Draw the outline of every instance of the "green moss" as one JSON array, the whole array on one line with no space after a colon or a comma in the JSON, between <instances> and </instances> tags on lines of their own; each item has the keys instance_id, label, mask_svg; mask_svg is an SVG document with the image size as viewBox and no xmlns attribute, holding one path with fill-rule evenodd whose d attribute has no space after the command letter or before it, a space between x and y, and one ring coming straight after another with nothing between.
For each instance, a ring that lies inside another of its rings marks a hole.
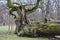
<instances>
[{"instance_id":1,"label":"green moss","mask_svg":"<svg viewBox=\"0 0 60 40\"><path fill-rule=\"evenodd\" d=\"M55 27L59 25L55 23L50 23L52 24L48 24L48 27Z\"/></svg>"},{"instance_id":2,"label":"green moss","mask_svg":"<svg viewBox=\"0 0 60 40\"><path fill-rule=\"evenodd\" d=\"M60 30L59 31L60 27L58 30L59 25L55 23L50 23L52 24L48 24L47 31L50 33L55 33L56 35L56 31L58 34Z\"/></svg>"},{"instance_id":3,"label":"green moss","mask_svg":"<svg viewBox=\"0 0 60 40\"><path fill-rule=\"evenodd\" d=\"M26 9L26 10L31 11L37 8L37 6L35 5L31 8Z\"/></svg>"}]
</instances>

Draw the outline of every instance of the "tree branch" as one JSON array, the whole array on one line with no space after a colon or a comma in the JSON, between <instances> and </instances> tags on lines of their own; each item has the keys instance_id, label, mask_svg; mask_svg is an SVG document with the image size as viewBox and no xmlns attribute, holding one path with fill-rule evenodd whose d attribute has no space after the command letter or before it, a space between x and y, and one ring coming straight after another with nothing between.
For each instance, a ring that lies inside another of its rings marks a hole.
<instances>
[{"instance_id":1,"label":"tree branch","mask_svg":"<svg viewBox=\"0 0 60 40\"><path fill-rule=\"evenodd\" d=\"M13 12L12 8L9 12L9 16L10 15L14 16L15 20L17 18L15 14L11 13Z\"/></svg>"},{"instance_id":2,"label":"tree branch","mask_svg":"<svg viewBox=\"0 0 60 40\"><path fill-rule=\"evenodd\" d=\"M39 2L42 0L37 0L36 6L35 4L34 7L26 9L27 13L28 12L31 11L29 12L36 10L38 8L39 4Z\"/></svg>"}]
</instances>

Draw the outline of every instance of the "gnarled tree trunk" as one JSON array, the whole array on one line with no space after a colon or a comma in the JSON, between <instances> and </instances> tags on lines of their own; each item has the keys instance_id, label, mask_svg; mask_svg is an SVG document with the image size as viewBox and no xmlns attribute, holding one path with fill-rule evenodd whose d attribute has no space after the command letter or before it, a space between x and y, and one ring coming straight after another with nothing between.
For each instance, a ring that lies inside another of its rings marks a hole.
<instances>
[{"instance_id":1,"label":"gnarled tree trunk","mask_svg":"<svg viewBox=\"0 0 60 40\"><path fill-rule=\"evenodd\" d=\"M28 24L26 16L26 12L24 7L23 6L18 9L20 9L18 15L19 15L19 19L15 21L16 25L15 35L16 34L18 34L23 26L21 25L25 25Z\"/></svg>"}]
</instances>

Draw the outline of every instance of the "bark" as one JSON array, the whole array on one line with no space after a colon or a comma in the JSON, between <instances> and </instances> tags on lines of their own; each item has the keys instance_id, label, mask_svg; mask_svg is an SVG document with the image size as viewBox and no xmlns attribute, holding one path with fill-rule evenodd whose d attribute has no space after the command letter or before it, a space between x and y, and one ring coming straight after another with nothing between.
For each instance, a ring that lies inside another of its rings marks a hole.
<instances>
[{"instance_id":1,"label":"bark","mask_svg":"<svg viewBox=\"0 0 60 40\"><path fill-rule=\"evenodd\" d=\"M15 21L16 25L15 35L16 34L18 34L23 26L24 25L28 24L25 11L25 8L23 6L18 9L20 9L18 13L19 15L19 19Z\"/></svg>"},{"instance_id":2,"label":"bark","mask_svg":"<svg viewBox=\"0 0 60 40\"><path fill-rule=\"evenodd\" d=\"M25 8L23 6L22 9L21 15L22 23L23 25L28 24L26 14Z\"/></svg>"}]
</instances>

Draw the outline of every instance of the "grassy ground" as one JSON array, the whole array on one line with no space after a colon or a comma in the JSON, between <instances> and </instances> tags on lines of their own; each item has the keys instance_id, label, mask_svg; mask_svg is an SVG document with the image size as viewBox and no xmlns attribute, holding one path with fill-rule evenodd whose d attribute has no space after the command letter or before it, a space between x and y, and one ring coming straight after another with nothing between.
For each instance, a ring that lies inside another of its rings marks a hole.
<instances>
[{"instance_id":1,"label":"grassy ground","mask_svg":"<svg viewBox=\"0 0 60 40\"><path fill-rule=\"evenodd\" d=\"M10 27L6 26L0 26L0 40L49 40L46 38L41 38L43 37L38 38L34 38L24 37L19 37L13 34L9 34L8 30L9 32L8 28ZM12 33L14 30L13 28Z\"/></svg>"}]
</instances>

